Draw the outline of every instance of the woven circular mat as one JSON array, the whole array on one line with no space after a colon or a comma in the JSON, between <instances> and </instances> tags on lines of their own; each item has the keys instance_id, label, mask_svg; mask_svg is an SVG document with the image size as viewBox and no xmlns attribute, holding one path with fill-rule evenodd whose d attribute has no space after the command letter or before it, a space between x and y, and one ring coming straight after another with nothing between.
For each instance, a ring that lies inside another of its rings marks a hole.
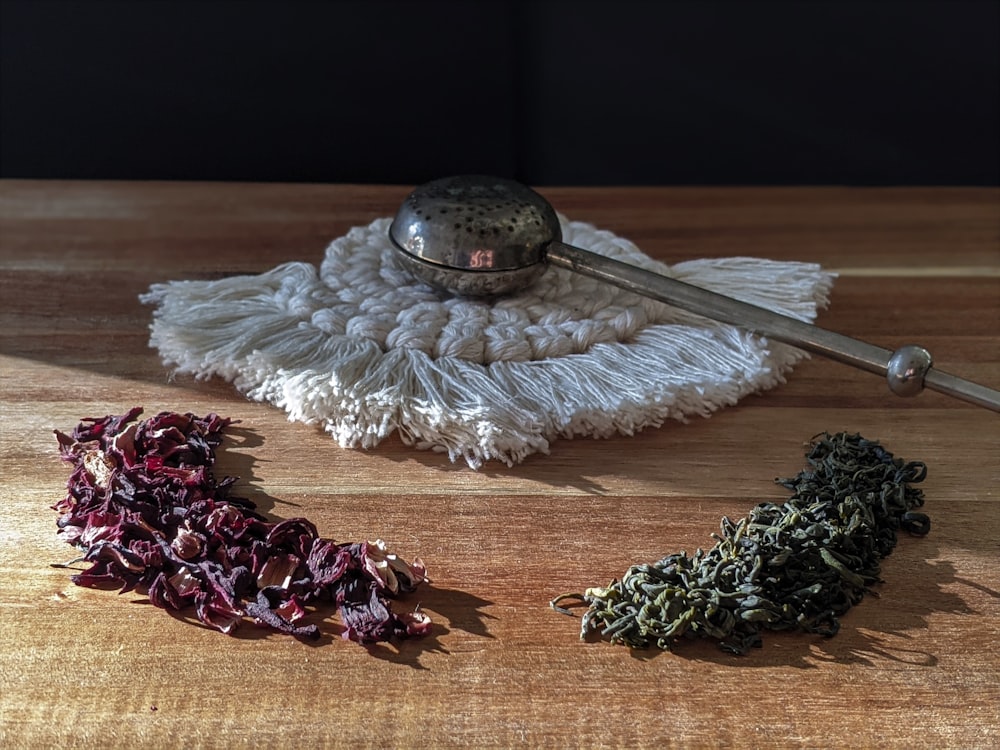
<instances>
[{"instance_id":1,"label":"woven circular mat","mask_svg":"<svg viewBox=\"0 0 1000 750\"><path fill-rule=\"evenodd\" d=\"M546 452L556 437L625 435L669 419L708 414L749 394L775 386L804 353L728 325L713 322L562 269L550 268L534 285L519 294L489 302L445 295L411 278L398 263L387 233L390 219L383 217L332 242L319 269L307 263L287 263L263 274L210 281L177 281L154 285L141 300L155 306L150 340L168 366L200 378L219 376L231 381L247 396L285 409L291 419L323 426L341 446L371 448L395 430L408 445L444 451L476 468L489 459L515 464L533 452ZM560 218L565 242L807 321L825 304L834 278L815 265L742 258L691 261L669 267L650 259L629 241L589 225Z\"/></svg>"}]
</instances>

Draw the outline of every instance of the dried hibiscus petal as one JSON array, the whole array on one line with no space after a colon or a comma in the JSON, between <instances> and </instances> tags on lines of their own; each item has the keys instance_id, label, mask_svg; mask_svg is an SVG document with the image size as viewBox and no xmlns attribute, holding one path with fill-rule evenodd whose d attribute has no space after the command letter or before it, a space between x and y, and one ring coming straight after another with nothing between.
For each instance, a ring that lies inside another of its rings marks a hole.
<instances>
[{"instance_id":1,"label":"dried hibiscus petal","mask_svg":"<svg viewBox=\"0 0 1000 750\"><path fill-rule=\"evenodd\" d=\"M84 419L69 435L56 431L61 457L73 466L65 498L52 508L59 512L58 535L85 552L81 559L91 567L71 577L79 585L119 584L122 591L143 590L156 607L177 610L192 606L200 622L229 634L245 619L300 638L317 638L320 630L314 625L298 625L312 601L329 600L339 607L347 637L360 643L427 634L431 621L422 612L395 614L387 599L412 591L426 579L422 561L410 563L387 551L381 539L370 543L339 543L320 537L314 524L299 517L273 523L256 513L252 501L228 495L236 478L214 479L212 468L223 431L232 421L211 413L205 417L167 412L136 422L142 411L138 406L124 414Z\"/></svg>"}]
</instances>

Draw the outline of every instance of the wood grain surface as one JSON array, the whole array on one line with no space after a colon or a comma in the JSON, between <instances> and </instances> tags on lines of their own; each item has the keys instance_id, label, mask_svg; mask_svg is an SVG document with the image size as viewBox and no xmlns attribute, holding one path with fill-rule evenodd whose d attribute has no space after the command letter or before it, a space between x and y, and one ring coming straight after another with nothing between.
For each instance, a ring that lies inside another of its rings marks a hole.
<instances>
[{"instance_id":1,"label":"wood grain surface","mask_svg":"<svg viewBox=\"0 0 1000 750\"><path fill-rule=\"evenodd\" d=\"M1000 416L935 393L898 400L877 377L816 358L802 364L783 386L703 419L613 439L562 441L514 469L492 464L478 472L391 440L371 452L342 450L323 434L242 397L227 383L170 376L146 342L151 311L137 300L152 282L261 272L287 260L319 262L327 242L353 227L393 213L408 188L367 186L6 181L0 189L0 409L0 745L7 747L403 747L494 746L983 747L1000 745ZM140 595L75 587L58 564L74 552L56 537L54 511L68 477L51 430L72 428L81 417L123 412L132 405L200 413L215 411L243 421L225 442L216 473L241 476L241 489L274 519L305 515L339 541L381 537L404 557L423 557L433 582L403 604L420 604L436 622L431 637L366 648L330 635L313 646L248 625L231 638L154 607ZM817 262L840 273L822 325L891 348L910 342L928 346L942 369L1000 388L1000 191L975 189L809 189L554 188L541 190L561 212L628 237L661 261L739 254ZM631 564L709 544L722 516L741 517L757 502L788 496L772 479L801 469L803 444L822 430L854 430L930 467L924 488L934 529L926 539L904 537L883 566L884 585L845 616L837 637L766 633L763 648L735 658L710 643L684 643L675 653L643 652L579 639L579 622L547 607L552 596L610 582Z\"/></svg>"}]
</instances>

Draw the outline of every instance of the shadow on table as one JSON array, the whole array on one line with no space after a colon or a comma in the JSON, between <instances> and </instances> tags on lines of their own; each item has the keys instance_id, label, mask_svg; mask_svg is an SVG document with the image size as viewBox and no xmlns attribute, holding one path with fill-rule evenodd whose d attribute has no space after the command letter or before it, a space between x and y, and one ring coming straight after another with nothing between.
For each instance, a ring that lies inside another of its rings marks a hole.
<instances>
[{"instance_id":1,"label":"shadow on table","mask_svg":"<svg viewBox=\"0 0 1000 750\"><path fill-rule=\"evenodd\" d=\"M498 619L482 610L493 603L458 589L448 589L429 584L422 594L420 606L434 612L431 632L427 636L397 642L372 644L368 646L369 653L375 657L417 669L429 669L421 660L422 655L433 653L448 655L457 652L454 646L450 649L443 644L442 638L459 630L478 639L490 640L494 639L487 626L487 620ZM476 650L478 646L462 647L462 651Z\"/></svg>"},{"instance_id":2,"label":"shadow on table","mask_svg":"<svg viewBox=\"0 0 1000 750\"><path fill-rule=\"evenodd\" d=\"M995 599L1000 599L1000 592L958 577L953 563L936 558L938 550L924 540L913 540L913 547L886 559L882 567L883 583L840 618L840 631L831 638L800 632L762 630L762 645L741 656L726 653L711 639L681 639L670 652L673 656L735 668L787 666L813 670L827 663L866 666L883 666L886 662L926 668L937 667L939 657L922 642L921 632L927 631L930 615L977 615L961 595L950 591L957 586L967 586ZM639 660L657 659L667 652L652 648L647 650L633 650L630 655Z\"/></svg>"},{"instance_id":3,"label":"shadow on table","mask_svg":"<svg viewBox=\"0 0 1000 750\"><path fill-rule=\"evenodd\" d=\"M263 446L265 439L254 430L235 423L226 428L224 441L218 452L214 471L217 477L234 476L238 478L232 494L249 499L256 504L258 512L268 516L277 506L294 507L294 503L273 497L259 487L259 479L254 469L259 460L253 456L253 451ZM585 476L559 460L559 456L550 457L543 454L527 457L524 463L514 467L508 467L498 462L489 462L475 472L481 476L503 480L513 475L534 480L555 488L571 488L588 495L606 495L608 490L598 481ZM374 449L380 456L399 464L415 462L427 469L449 473L468 473L473 471L462 461L453 463L442 453L418 449L404 445L395 433ZM586 458L580 464L591 468L604 466L599 459L608 448L608 440L581 438L576 441L557 441L556 447L573 442L596 454L592 460ZM658 429L691 429L683 425L670 423ZM637 440L621 436L609 440ZM341 450L331 439L331 449ZM655 478L637 477L651 481ZM311 429L301 425L301 429Z\"/></svg>"},{"instance_id":4,"label":"shadow on table","mask_svg":"<svg viewBox=\"0 0 1000 750\"><path fill-rule=\"evenodd\" d=\"M585 495L604 496L614 491L602 481L602 475L627 476L630 481L693 493L699 485L706 464L717 466L719 456L706 453L702 441L712 441L713 430L725 430L728 416L736 410L722 411L709 420L687 424L671 420L658 427L650 426L631 435L614 435L604 438L582 436L553 440L548 454L539 452L526 456L521 463L509 467L498 460L487 461L477 469L471 469L461 457L452 462L445 453L405 445L397 434L390 435L371 451L405 468L405 464L415 464L424 469L451 475L472 474L492 481L526 480L559 490L569 489Z\"/></svg>"},{"instance_id":5,"label":"shadow on table","mask_svg":"<svg viewBox=\"0 0 1000 750\"><path fill-rule=\"evenodd\" d=\"M483 611L491 602L459 590L442 588L429 584L420 590L421 600L416 606L410 601L415 595L393 602L393 609L398 612L415 607L432 611L432 628L427 636L360 645L374 657L401 664L416 669L428 669L421 661L421 656L430 653L448 654L453 652L442 644L442 637L456 631L462 631L477 638L494 639L489 632L486 621L497 618ZM321 634L317 639L298 638L303 645L315 648L328 646L342 639L344 628L336 618L336 606L331 602L326 601L313 604L311 612L297 624L304 625L317 624ZM278 633L265 626L258 626L245 619L230 636L242 640L255 640L296 637ZM193 606L178 610L162 610L173 618L187 625L207 630L215 630L196 619ZM148 598L133 599L133 604L152 606Z\"/></svg>"},{"instance_id":6,"label":"shadow on table","mask_svg":"<svg viewBox=\"0 0 1000 750\"><path fill-rule=\"evenodd\" d=\"M240 427L237 422L226 428L223 443L216 452L216 463L212 470L218 480L228 476L236 477L237 481L232 489L232 495L247 499L255 504L257 512L269 517L277 505L295 507L294 503L275 498L262 489L258 483L260 479L255 472L255 466L259 461L251 451L262 446L265 440L255 431L249 428Z\"/></svg>"}]
</instances>

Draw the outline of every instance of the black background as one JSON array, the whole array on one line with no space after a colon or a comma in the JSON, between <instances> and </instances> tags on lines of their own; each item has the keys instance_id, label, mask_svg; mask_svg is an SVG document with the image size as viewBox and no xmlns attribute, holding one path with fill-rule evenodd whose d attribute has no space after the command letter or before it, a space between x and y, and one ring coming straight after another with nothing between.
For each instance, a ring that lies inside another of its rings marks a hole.
<instances>
[{"instance_id":1,"label":"black background","mask_svg":"<svg viewBox=\"0 0 1000 750\"><path fill-rule=\"evenodd\" d=\"M0 170L4 177L301 181L413 184L455 172L489 172L536 184L1000 184L1000 4L994 0L838 0L493 1L118 0L0 0Z\"/></svg>"}]
</instances>

